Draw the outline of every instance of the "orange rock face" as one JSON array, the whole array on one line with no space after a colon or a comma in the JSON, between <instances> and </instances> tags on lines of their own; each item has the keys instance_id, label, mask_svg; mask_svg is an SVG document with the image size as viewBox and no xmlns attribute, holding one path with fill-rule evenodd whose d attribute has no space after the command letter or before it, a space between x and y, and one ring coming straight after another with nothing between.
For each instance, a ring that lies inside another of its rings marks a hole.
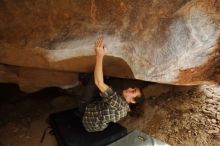
<instances>
[{"instance_id":1,"label":"orange rock face","mask_svg":"<svg viewBox=\"0 0 220 146\"><path fill-rule=\"evenodd\" d=\"M37 69L44 69L52 71L75 72L89 72L93 71L94 65L94 42L98 35L103 35L108 49L104 64L104 73L107 75L126 78L133 78L148 81L163 83L185 85L191 85L216 82L219 81L219 62L220 15L220 2L215 0L166 0L168 1L156 0L152 1L140 0L135 1L129 0L81 0L49 1L41 0L37 1L27 0L9 0L0 2L0 63L20 67L29 67Z\"/></svg>"}]
</instances>

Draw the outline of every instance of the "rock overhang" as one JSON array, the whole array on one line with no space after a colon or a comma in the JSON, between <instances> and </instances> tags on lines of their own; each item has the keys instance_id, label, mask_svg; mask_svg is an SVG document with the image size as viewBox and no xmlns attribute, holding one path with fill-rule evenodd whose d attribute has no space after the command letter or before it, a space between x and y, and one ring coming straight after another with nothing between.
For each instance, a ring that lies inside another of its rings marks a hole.
<instances>
[{"instance_id":1,"label":"rock overhang","mask_svg":"<svg viewBox=\"0 0 220 146\"><path fill-rule=\"evenodd\" d=\"M0 62L3 64L58 71L71 72L89 72L93 71L95 61L94 56L94 42L97 36L103 35L108 49L104 65L104 71L106 75L127 78L133 78L146 81L150 81L169 84L182 85L192 85L216 82L219 82L219 50L220 24L219 7L220 5L218 1L193 0L189 1L181 0L181 1L161 3L158 1L149 2L141 1L134 2L130 1L80 1L44 3L22 1L23 7L19 4L12 1L2 2L2 6L0 10L4 21L0 24L1 36L1 43Z\"/></svg>"}]
</instances>

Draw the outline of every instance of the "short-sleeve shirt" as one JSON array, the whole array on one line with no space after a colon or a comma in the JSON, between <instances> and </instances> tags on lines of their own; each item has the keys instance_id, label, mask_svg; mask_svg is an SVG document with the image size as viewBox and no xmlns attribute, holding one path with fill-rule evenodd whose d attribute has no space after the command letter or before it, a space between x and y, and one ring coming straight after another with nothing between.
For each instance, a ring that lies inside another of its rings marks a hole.
<instances>
[{"instance_id":1,"label":"short-sleeve shirt","mask_svg":"<svg viewBox=\"0 0 220 146\"><path fill-rule=\"evenodd\" d=\"M130 110L128 103L125 100L125 99L120 96L114 91L113 92L112 88L108 88L105 92L100 93L100 95L102 98L102 100L93 102L87 105L82 120L84 126L87 131L90 132L102 131L103 130L107 127L110 122L116 122L125 117Z\"/></svg>"}]
</instances>

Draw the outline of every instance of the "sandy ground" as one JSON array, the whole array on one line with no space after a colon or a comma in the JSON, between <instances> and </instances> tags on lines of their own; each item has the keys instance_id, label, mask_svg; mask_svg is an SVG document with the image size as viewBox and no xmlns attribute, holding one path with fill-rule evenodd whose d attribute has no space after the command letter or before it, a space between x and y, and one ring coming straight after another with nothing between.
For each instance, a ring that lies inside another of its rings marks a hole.
<instances>
[{"instance_id":1,"label":"sandy ground","mask_svg":"<svg viewBox=\"0 0 220 146\"><path fill-rule=\"evenodd\" d=\"M130 130L138 129L156 138L166 142L172 145L191 146L220 146L220 87L216 85L217 86L206 86L187 88L174 88L170 91L162 94L157 97L155 96L150 96L142 107L145 109L143 115L139 118L135 118L128 116L119 122ZM32 94L27 95L19 92L13 88L13 93L4 91L1 95L0 110L0 146L58 146L53 135L47 134L43 143L40 143L41 137L45 128L49 126L47 121L49 113L60 111L76 107L76 99L73 97L64 95L64 94L56 89L51 90L46 90Z\"/></svg>"}]
</instances>

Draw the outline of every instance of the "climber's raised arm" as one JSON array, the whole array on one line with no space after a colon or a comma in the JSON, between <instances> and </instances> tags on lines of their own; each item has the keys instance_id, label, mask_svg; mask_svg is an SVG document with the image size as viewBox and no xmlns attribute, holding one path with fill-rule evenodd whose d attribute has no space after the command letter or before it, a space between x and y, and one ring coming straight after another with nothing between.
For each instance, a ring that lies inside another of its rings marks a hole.
<instances>
[{"instance_id":1,"label":"climber's raised arm","mask_svg":"<svg viewBox=\"0 0 220 146\"><path fill-rule=\"evenodd\" d=\"M105 55L106 49L104 45L103 37L99 37L96 41L95 44L96 60L95 68L94 73L94 77L96 86L98 87L101 92L104 92L110 87L104 83L103 72L103 59Z\"/></svg>"}]
</instances>

